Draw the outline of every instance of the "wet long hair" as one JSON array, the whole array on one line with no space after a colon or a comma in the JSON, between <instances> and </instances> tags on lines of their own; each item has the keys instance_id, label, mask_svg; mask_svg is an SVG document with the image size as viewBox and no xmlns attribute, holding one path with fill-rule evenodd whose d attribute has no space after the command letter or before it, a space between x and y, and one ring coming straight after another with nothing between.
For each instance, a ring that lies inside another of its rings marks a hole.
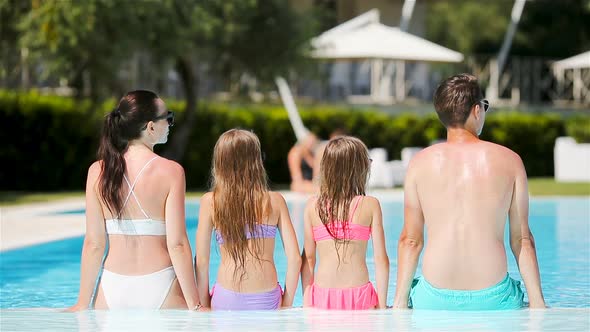
<instances>
[{"instance_id":1,"label":"wet long hair","mask_svg":"<svg viewBox=\"0 0 590 332\"><path fill-rule=\"evenodd\" d=\"M263 163L260 143L258 138L253 132L237 129L231 129L220 136L214 148L211 178L214 205L213 220L214 226L224 239L224 248L235 263L234 277L239 276L240 282L245 274L245 265L248 254L252 256L260 263L262 249L259 241L249 241L253 244L250 247L245 231L256 235L256 225L263 221L268 215L270 211L270 203L267 176Z\"/></svg>"},{"instance_id":2,"label":"wet long hair","mask_svg":"<svg viewBox=\"0 0 590 332\"><path fill-rule=\"evenodd\" d=\"M340 136L329 141L324 151L320 166L319 178L320 190L316 205L319 217L325 228L334 240L337 253L343 243L345 248L349 241L350 205L355 196L364 195L370 168L370 160L367 147L360 139L349 136ZM337 227L341 226L343 230L342 238L338 236Z\"/></svg>"},{"instance_id":3,"label":"wet long hair","mask_svg":"<svg viewBox=\"0 0 590 332\"><path fill-rule=\"evenodd\" d=\"M98 159L102 161L101 166L101 173L99 179L99 193L102 200L113 217L119 217L122 211L123 205L122 193L121 189L126 168L124 154L128 147L129 141L139 138L143 127L157 116L158 108L156 101L158 97L154 92L143 90L130 91L122 97L115 109L106 115L103 125L98 152Z\"/></svg>"}]
</instances>

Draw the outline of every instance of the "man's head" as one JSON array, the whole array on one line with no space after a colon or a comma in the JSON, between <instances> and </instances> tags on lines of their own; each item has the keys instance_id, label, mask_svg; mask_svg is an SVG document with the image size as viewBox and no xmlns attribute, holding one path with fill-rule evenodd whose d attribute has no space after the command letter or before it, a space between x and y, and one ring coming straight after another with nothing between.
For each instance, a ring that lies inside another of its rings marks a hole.
<instances>
[{"instance_id":1,"label":"man's head","mask_svg":"<svg viewBox=\"0 0 590 332\"><path fill-rule=\"evenodd\" d=\"M489 108L489 103L483 99L483 95L481 89L475 76L468 74L460 74L448 78L441 82L436 90L433 98L435 109L439 118L446 128L464 128L478 135L481 133L485 119L485 112Z\"/></svg>"}]
</instances>

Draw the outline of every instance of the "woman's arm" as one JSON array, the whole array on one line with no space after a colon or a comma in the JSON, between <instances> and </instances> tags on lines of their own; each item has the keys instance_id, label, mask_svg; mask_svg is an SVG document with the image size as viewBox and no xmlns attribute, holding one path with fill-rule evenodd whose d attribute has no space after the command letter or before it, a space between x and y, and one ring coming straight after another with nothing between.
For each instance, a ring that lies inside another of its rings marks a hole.
<instances>
[{"instance_id":1,"label":"woman's arm","mask_svg":"<svg viewBox=\"0 0 590 332\"><path fill-rule=\"evenodd\" d=\"M316 253L316 244L313 236L312 219L313 213L315 213L315 207L316 199L312 198L307 203L304 214L304 246L302 256L301 279L304 302L304 307L307 299L309 289L313 281L313 276L315 267Z\"/></svg>"},{"instance_id":2,"label":"woman's arm","mask_svg":"<svg viewBox=\"0 0 590 332\"><path fill-rule=\"evenodd\" d=\"M278 227L282 240L285 253L287 257L287 269L285 281L285 287L282 302L282 307L291 307L292 305L296 290L299 277L299 273L301 266L301 257L299 253L299 248L295 231L294 230L286 203L282 195L278 193L271 193L274 198L273 200L278 207L279 211L279 216Z\"/></svg>"},{"instance_id":3,"label":"woman's arm","mask_svg":"<svg viewBox=\"0 0 590 332\"><path fill-rule=\"evenodd\" d=\"M183 168L178 163L174 163L169 172L172 174L170 191L166 200L165 210L166 226L166 234L167 246L172 263L185 299L189 309L195 308L199 303L192 261L192 254L186 231L185 210L185 176Z\"/></svg>"},{"instance_id":4,"label":"woman's arm","mask_svg":"<svg viewBox=\"0 0 590 332\"><path fill-rule=\"evenodd\" d=\"M382 217L382 211L378 200L371 197L371 201L370 202L372 211L372 222L371 227L376 274L377 290L379 302L379 309L385 309L387 300L389 276L389 260L386 249Z\"/></svg>"},{"instance_id":5,"label":"woman's arm","mask_svg":"<svg viewBox=\"0 0 590 332\"><path fill-rule=\"evenodd\" d=\"M106 234L104 222L104 217L99 198L96 191L96 187L101 170L99 162L95 162L89 167L86 186L86 230L81 258L81 265L79 297L75 305L67 309L69 311L76 311L88 309L91 304L90 302L95 289L97 279L101 268L106 246Z\"/></svg>"},{"instance_id":6,"label":"woman's arm","mask_svg":"<svg viewBox=\"0 0 590 332\"><path fill-rule=\"evenodd\" d=\"M211 193L207 193L201 198L200 205L198 226L196 234L196 262L195 267L196 271L197 283L201 304L205 307L210 307L209 278L209 266L210 256L211 236L213 229L213 224L211 214L213 207L213 198Z\"/></svg>"}]
</instances>

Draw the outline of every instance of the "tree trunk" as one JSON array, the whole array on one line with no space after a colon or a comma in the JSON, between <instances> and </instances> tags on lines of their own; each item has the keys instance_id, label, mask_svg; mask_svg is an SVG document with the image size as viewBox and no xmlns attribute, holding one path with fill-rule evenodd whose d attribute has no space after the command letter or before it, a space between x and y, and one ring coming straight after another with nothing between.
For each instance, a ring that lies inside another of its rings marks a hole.
<instances>
[{"instance_id":1,"label":"tree trunk","mask_svg":"<svg viewBox=\"0 0 590 332\"><path fill-rule=\"evenodd\" d=\"M194 72L193 63L189 56L179 56L176 61L176 69L180 76L185 96L186 104L183 117L179 121L178 127L173 128L175 132L168 147L163 153L164 157L180 162L183 158L196 120L197 100L197 91L198 81Z\"/></svg>"}]
</instances>

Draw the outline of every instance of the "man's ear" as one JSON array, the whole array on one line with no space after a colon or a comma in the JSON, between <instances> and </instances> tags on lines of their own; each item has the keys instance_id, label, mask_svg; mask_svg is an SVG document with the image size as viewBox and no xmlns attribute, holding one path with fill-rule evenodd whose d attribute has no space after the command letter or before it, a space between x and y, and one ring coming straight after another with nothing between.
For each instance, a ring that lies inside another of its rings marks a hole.
<instances>
[{"instance_id":1,"label":"man's ear","mask_svg":"<svg viewBox=\"0 0 590 332\"><path fill-rule=\"evenodd\" d=\"M479 120L480 117L479 112L480 114L479 110L481 107L478 102L477 104L473 105L470 111L472 112L475 118Z\"/></svg>"}]
</instances>

